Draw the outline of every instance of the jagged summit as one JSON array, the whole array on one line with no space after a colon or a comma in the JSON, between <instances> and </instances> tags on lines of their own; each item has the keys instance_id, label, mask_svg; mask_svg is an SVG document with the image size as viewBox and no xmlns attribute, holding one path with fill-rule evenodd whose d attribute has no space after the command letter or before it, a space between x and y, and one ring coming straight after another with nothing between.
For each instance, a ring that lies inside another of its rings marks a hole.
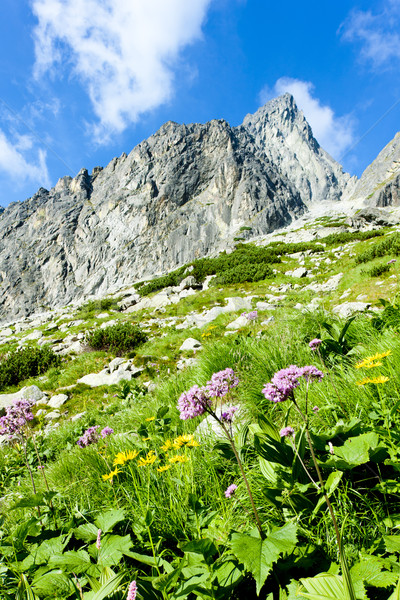
<instances>
[{"instance_id":1,"label":"jagged summit","mask_svg":"<svg viewBox=\"0 0 400 600\"><path fill-rule=\"evenodd\" d=\"M288 93L271 100L253 114L246 115L242 125L254 136L257 145L270 161L277 165L280 171L287 176L294 186L300 191L303 201L308 205L313 202L320 202L324 201L335 202L341 199L344 191L352 178L348 173L344 173L342 167L325 151L321 148L318 142L314 137L310 126L304 116L303 112L299 110L292 95Z\"/></svg>"},{"instance_id":2,"label":"jagged summit","mask_svg":"<svg viewBox=\"0 0 400 600\"><path fill-rule=\"evenodd\" d=\"M365 170L351 194L349 194L351 200L355 202L363 202L368 205L381 207L392 206L396 207L400 205L400 132L398 132L394 138L388 143L373 162Z\"/></svg>"},{"instance_id":3,"label":"jagged summit","mask_svg":"<svg viewBox=\"0 0 400 600\"><path fill-rule=\"evenodd\" d=\"M289 93L269 102L252 115L247 115L240 127L231 127L225 120L213 120L204 124L179 124L169 120L153 135L139 144L130 152L112 160L105 168L95 167L90 175L84 168L73 178L63 176L51 190L41 189L27 201L10 205L0 215L0 319L8 320L84 299L89 296L104 296L143 278L150 278L200 257L216 253L233 245L236 237L250 239L287 226L314 206L330 207L339 201L352 178L317 144L309 125Z\"/></svg>"}]
</instances>

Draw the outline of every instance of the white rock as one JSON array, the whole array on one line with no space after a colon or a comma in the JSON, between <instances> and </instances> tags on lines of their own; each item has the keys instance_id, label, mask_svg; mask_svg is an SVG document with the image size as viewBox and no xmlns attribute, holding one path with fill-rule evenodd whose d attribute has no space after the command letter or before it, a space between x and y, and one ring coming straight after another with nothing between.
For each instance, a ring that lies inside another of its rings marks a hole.
<instances>
[{"instance_id":1,"label":"white rock","mask_svg":"<svg viewBox=\"0 0 400 600\"><path fill-rule=\"evenodd\" d=\"M209 289L211 280L215 278L217 276L215 275L208 275L210 276L206 276L203 284L202 289L204 291Z\"/></svg>"},{"instance_id":2,"label":"white rock","mask_svg":"<svg viewBox=\"0 0 400 600\"><path fill-rule=\"evenodd\" d=\"M37 330L25 336L20 340L21 342L38 340L39 339L43 337L43 333L41 331Z\"/></svg>"},{"instance_id":3,"label":"white rock","mask_svg":"<svg viewBox=\"0 0 400 600\"><path fill-rule=\"evenodd\" d=\"M268 310L274 310L276 309L276 305L275 305L265 302L260 301L256 303L256 308L261 311Z\"/></svg>"},{"instance_id":4,"label":"white rock","mask_svg":"<svg viewBox=\"0 0 400 600\"><path fill-rule=\"evenodd\" d=\"M297 278L301 278L306 277L308 272L306 268L302 267L299 267L293 271L291 275L292 277Z\"/></svg>"},{"instance_id":5,"label":"white rock","mask_svg":"<svg viewBox=\"0 0 400 600\"><path fill-rule=\"evenodd\" d=\"M86 413L87 412L84 412L80 413L75 414L77 415L72 416L70 420L73 422L78 420L82 418Z\"/></svg>"},{"instance_id":6,"label":"white rock","mask_svg":"<svg viewBox=\"0 0 400 600\"><path fill-rule=\"evenodd\" d=\"M84 351L84 347L79 340L70 345L66 347L65 347L58 352L59 355L65 355L71 353L76 353L78 354L83 352Z\"/></svg>"},{"instance_id":7,"label":"white rock","mask_svg":"<svg viewBox=\"0 0 400 600\"><path fill-rule=\"evenodd\" d=\"M60 417L60 412L57 410L49 412L43 417L47 420L52 420L56 419Z\"/></svg>"},{"instance_id":8,"label":"white rock","mask_svg":"<svg viewBox=\"0 0 400 600\"><path fill-rule=\"evenodd\" d=\"M65 394L60 394L52 396L48 402L48 406L52 408L57 409L61 407L68 399L68 396Z\"/></svg>"},{"instance_id":9,"label":"white rock","mask_svg":"<svg viewBox=\"0 0 400 600\"><path fill-rule=\"evenodd\" d=\"M116 319L112 319L112 320L104 322L100 325L100 329L105 329L114 325L118 323L118 320Z\"/></svg>"},{"instance_id":10,"label":"white rock","mask_svg":"<svg viewBox=\"0 0 400 600\"><path fill-rule=\"evenodd\" d=\"M194 338L187 338L182 344L180 348L181 351L189 351L193 350L201 349L202 345L199 341Z\"/></svg>"},{"instance_id":11,"label":"white rock","mask_svg":"<svg viewBox=\"0 0 400 600\"><path fill-rule=\"evenodd\" d=\"M371 305L371 303L359 302L346 302L348 303L343 303L334 307L333 307L332 311L339 316L343 318L347 318L356 312L363 312L368 309Z\"/></svg>"},{"instance_id":12,"label":"white rock","mask_svg":"<svg viewBox=\"0 0 400 600\"><path fill-rule=\"evenodd\" d=\"M122 364L127 362L126 359L119 357L117 357L111 361L108 366L108 369L110 373L111 373L119 368Z\"/></svg>"},{"instance_id":13,"label":"white rock","mask_svg":"<svg viewBox=\"0 0 400 600\"><path fill-rule=\"evenodd\" d=\"M179 286L179 291L180 291L191 288L197 284L195 277L191 275L188 276L182 280Z\"/></svg>"},{"instance_id":14,"label":"white rock","mask_svg":"<svg viewBox=\"0 0 400 600\"><path fill-rule=\"evenodd\" d=\"M240 310L244 311L247 310L251 310L251 306L252 296L246 297L233 297L227 298L227 304L224 308L224 312L235 312Z\"/></svg>"},{"instance_id":15,"label":"white rock","mask_svg":"<svg viewBox=\"0 0 400 600\"><path fill-rule=\"evenodd\" d=\"M249 322L247 318L243 316L240 316L235 320L230 323L226 326L226 329L232 330L236 330L242 327L245 327Z\"/></svg>"},{"instance_id":16,"label":"white rock","mask_svg":"<svg viewBox=\"0 0 400 600\"><path fill-rule=\"evenodd\" d=\"M10 328L6 328L1 331L1 335L5 337L8 337L14 334L13 330Z\"/></svg>"},{"instance_id":17,"label":"white rock","mask_svg":"<svg viewBox=\"0 0 400 600\"><path fill-rule=\"evenodd\" d=\"M182 359L178 361L176 366L178 370L181 370L185 368L194 366L197 364L198 360L195 358L182 358Z\"/></svg>"},{"instance_id":18,"label":"white rock","mask_svg":"<svg viewBox=\"0 0 400 600\"><path fill-rule=\"evenodd\" d=\"M95 316L95 318L100 319L108 318L111 315L108 313L99 313L99 314Z\"/></svg>"}]
</instances>

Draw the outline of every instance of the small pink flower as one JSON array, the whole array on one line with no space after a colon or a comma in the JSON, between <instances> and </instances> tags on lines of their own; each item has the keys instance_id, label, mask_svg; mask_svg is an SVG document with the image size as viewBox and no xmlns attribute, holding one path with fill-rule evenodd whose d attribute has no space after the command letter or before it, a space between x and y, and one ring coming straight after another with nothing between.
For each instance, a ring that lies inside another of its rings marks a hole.
<instances>
[{"instance_id":1,"label":"small pink flower","mask_svg":"<svg viewBox=\"0 0 400 600\"><path fill-rule=\"evenodd\" d=\"M321 339L317 338L315 338L309 342L309 346L311 350L315 350L321 345L322 341Z\"/></svg>"},{"instance_id":2,"label":"small pink flower","mask_svg":"<svg viewBox=\"0 0 400 600\"><path fill-rule=\"evenodd\" d=\"M314 413L318 412L319 411L319 407L318 406L314 406L312 409Z\"/></svg>"},{"instance_id":3,"label":"small pink flower","mask_svg":"<svg viewBox=\"0 0 400 600\"><path fill-rule=\"evenodd\" d=\"M328 444L329 448L329 452L332 456L334 453L334 449L333 445L329 440Z\"/></svg>"},{"instance_id":4,"label":"small pink flower","mask_svg":"<svg viewBox=\"0 0 400 600\"><path fill-rule=\"evenodd\" d=\"M392 264L396 262L396 259L392 259L387 262L388 266L390 264Z\"/></svg>"},{"instance_id":5,"label":"small pink flower","mask_svg":"<svg viewBox=\"0 0 400 600\"><path fill-rule=\"evenodd\" d=\"M224 494L226 498L231 498L232 496L235 492L238 486L234 484L232 484L225 490Z\"/></svg>"},{"instance_id":6,"label":"small pink flower","mask_svg":"<svg viewBox=\"0 0 400 600\"><path fill-rule=\"evenodd\" d=\"M293 427L289 426L282 428L279 433L281 437L295 436L294 435L295 431Z\"/></svg>"},{"instance_id":7,"label":"small pink flower","mask_svg":"<svg viewBox=\"0 0 400 600\"><path fill-rule=\"evenodd\" d=\"M97 550L100 550L101 546L101 538L102 530L100 529L98 529L97 535L96 546Z\"/></svg>"},{"instance_id":8,"label":"small pink flower","mask_svg":"<svg viewBox=\"0 0 400 600\"><path fill-rule=\"evenodd\" d=\"M134 600L136 599L137 591L137 587L136 582L134 579L130 584L128 592L127 599L125 600Z\"/></svg>"}]
</instances>

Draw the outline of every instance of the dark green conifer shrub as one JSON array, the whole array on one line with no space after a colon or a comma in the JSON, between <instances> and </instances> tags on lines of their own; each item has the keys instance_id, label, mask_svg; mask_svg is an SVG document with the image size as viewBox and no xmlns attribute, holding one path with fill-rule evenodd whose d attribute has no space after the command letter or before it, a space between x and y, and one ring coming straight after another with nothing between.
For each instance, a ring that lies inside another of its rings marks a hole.
<instances>
[{"instance_id":1,"label":"dark green conifer shrub","mask_svg":"<svg viewBox=\"0 0 400 600\"><path fill-rule=\"evenodd\" d=\"M29 346L9 353L0 363L0 388L11 385L15 385L22 381L31 377L35 377L44 373L51 367L58 367L61 363L61 358L48 346L44 346L40 348Z\"/></svg>"},{"instance_id":2,"label":"dark green conifer shrub","mask_svg":"<svg viewBox=\"0 0 400 600\"><path fill-rule=\"evenodd\" d=\"M97 328L88 334L86 340L90 347L97 350L106 350L119 355L125 354L148 340L146 335L139 326L128 323L118 323L102 329Z\"/></svg>"}]
</instances>

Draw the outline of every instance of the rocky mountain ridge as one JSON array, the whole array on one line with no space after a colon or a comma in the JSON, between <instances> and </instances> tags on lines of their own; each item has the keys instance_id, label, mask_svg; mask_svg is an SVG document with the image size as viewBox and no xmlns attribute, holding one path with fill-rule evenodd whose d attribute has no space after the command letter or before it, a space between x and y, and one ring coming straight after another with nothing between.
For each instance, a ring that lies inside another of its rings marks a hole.
<instances>
[{"instance_id":1,"label":"rocky mountain ridge","mask_svg":"<svg viewBox=\"0 0 400 600\"><path fill-rule=\"evenodd\" d=\"M355 182L319 145L302 113L297 108L292 96L286 94L268 103L253 115L248 115L240 127L231 127L225 120L214 120L204 124L181 125L169 121L152 136L135 147L130 154L115 158L103 169L96 167L90 175L84 168L75 178L64 177L49 191L42 188L26 202L10 204L0 216L0 317L5 321L60 306L92 296L104 296L143 278L150 278L196 259L232 247L236 238L251 239L291 224L314 206L324 206L324 210L336 205Z\"/></svg>"}]
</instances>

